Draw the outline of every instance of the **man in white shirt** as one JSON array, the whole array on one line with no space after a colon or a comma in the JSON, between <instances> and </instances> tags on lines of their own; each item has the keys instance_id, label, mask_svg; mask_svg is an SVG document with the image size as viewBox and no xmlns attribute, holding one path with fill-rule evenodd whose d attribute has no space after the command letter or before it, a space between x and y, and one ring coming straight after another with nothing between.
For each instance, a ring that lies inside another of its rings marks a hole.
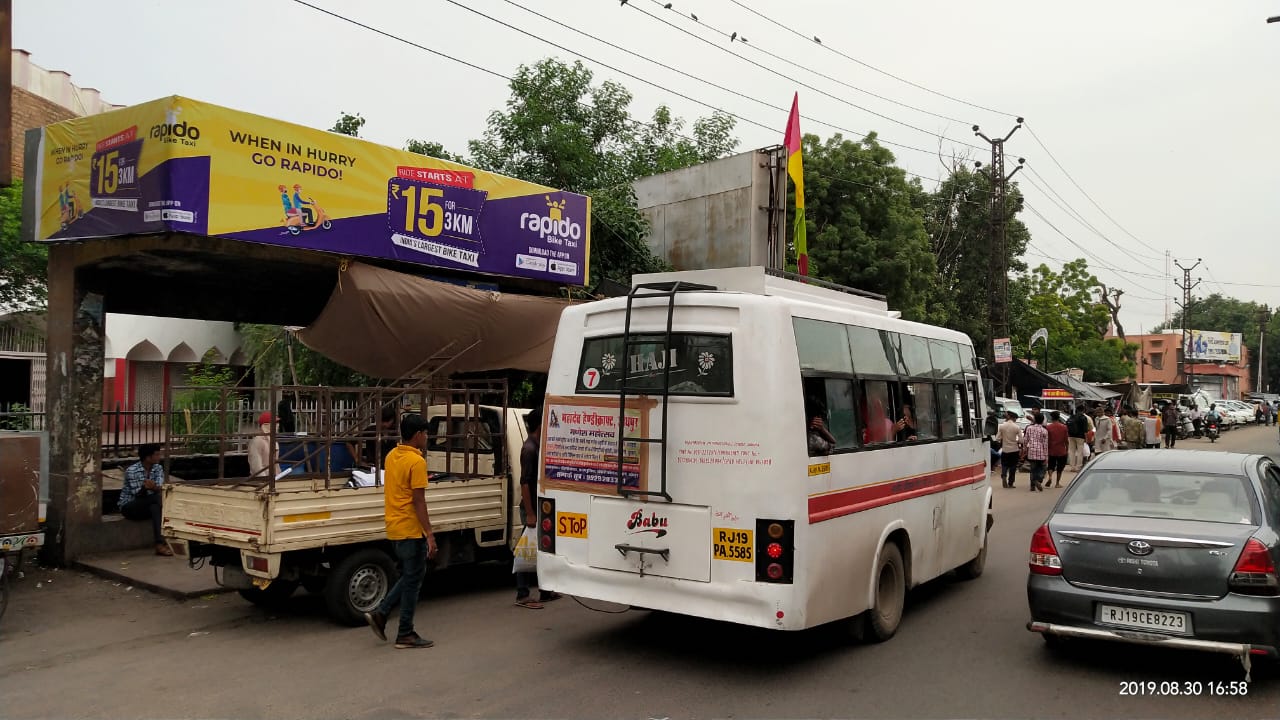
<instances>
[{"instance_id":1,"label":"man in white shirt","mask_svg":"<svg viewBox=\"0 0 1280 720\"><path fill-rule=\"evenodd\" d=\"M1022 432L1016 423L1017 415L1012 412L1006 412L1006 421L999 426L996 436L1001 448L1001 467L1002 483L1005 488L1013 488L1017 469L1020 460Z\"/></svg>"}]
</instances>

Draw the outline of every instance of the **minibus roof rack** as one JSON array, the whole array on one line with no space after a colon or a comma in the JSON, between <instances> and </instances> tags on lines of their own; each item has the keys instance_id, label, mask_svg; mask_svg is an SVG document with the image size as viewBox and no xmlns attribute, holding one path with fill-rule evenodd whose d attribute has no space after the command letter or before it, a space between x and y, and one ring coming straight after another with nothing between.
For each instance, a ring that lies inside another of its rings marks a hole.
<instances>
[{"instance_id":1,"label":"minibus roof rack","mask_svg":"<svg viewBox=\"0 0 1280 720\"><path fill-rule=\"evenodd\" d=\"M633 275L631 287L655 287L680 282L682 290L696 290L695 286L703 286L717 291L738 292L782 297L824 304L848 305L865 312L873 312L891 317L901 317L899 312L889 310L885 296L813 278L799 276L788 272L757 266L642 274Z\"/></svg>"}]
</instances>

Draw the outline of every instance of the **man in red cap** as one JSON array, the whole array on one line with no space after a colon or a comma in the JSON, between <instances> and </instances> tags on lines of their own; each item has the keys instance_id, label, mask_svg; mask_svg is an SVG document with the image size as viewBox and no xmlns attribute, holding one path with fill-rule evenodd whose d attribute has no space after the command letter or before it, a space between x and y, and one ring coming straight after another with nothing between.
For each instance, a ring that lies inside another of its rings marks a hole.
<instances>
[{"instance_id":1,"label":"man in red cap","mask_svg":"<svg viewBox=\"0 0 1280 720\"><path fill-rule=\"evenodd\" d=\"M275 460L278 456L278 444L272 448L270 441L270 432L275 420L270 412L263 412L258 418L259 433L250 440L248 447L248 457L250 469L250 477L255 479L279 476L280 471L279 464Z\"/></svg>"}]
</instances>

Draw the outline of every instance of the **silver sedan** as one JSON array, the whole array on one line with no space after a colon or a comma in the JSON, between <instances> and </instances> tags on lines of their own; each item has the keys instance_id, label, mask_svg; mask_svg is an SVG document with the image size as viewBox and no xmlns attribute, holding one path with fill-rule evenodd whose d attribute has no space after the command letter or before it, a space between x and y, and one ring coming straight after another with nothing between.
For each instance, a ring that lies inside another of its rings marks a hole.
<instances>
[{"instance_id":1,"label":"silver sedan","mask_svg":"<svg viewBox=\"0 0 1280 720\"><path fill-rule=\"evenodd\" d=\"M1239 658L1248 674L1253 658L1280 658L1280 587L1276 568L1280 561L1280 467L1265 456L1183 450L1135 450L1106 452L1089 464L1056 504L1045 523L1035 532L1031 544L1027 591L1031 617L1028 627L1053 647L1071 639L1094 639L1223 653Z\"/></svg>"}]
</instances>

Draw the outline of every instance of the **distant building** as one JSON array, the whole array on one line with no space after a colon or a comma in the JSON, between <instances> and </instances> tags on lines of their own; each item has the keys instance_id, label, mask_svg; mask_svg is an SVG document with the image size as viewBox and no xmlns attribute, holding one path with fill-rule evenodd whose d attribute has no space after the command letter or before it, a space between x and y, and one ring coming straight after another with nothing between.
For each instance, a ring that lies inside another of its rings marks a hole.
<instances>
[{"instance_id":1,"label":"distant building","mask_svg":"<svg viewBox=\"0 0 1280 720\"><path fill-rule=\"evenodd\" d=\"M1187 379L1183 374L1181 348L1182 330L1170 330L1163 333L1126 336L1126 341L1140 345L1136 360L1136 376L1131 379L1143 384L1172 385L1185 384ZM1239 399L1253 387L1248 347L1240 346L1240 361L1219 363L1198 361L1189 363L1186 369L1187 373L1192 376L1197 387L1211 396L1229 399Z\"/></svg>"},{"instance_id":2,"label":"distant building","mask_svg":"<svg viewBox=\"0 0 1280 720\"><path fill-rule=\"evenodd\" d=\"M244 367L248 362L241 350L241 340L232 323L200 321L107 313L105 320L104 410L158 407L168 399L168 389L186 383L188 365L200 362L208 352L213 363ZM12 105L13 155L10 159L15 178L22 178L24 137L26 130L78 117L123 108L103 100L97 89L77 87L65 71L47 70L31 62L28 51L17 49L12 51L13 100ZM18 404L39 413L45 410L45 368L44 317L42 312L6 312L0 307L0 411Z\"/></svg>"}]
</instances>

